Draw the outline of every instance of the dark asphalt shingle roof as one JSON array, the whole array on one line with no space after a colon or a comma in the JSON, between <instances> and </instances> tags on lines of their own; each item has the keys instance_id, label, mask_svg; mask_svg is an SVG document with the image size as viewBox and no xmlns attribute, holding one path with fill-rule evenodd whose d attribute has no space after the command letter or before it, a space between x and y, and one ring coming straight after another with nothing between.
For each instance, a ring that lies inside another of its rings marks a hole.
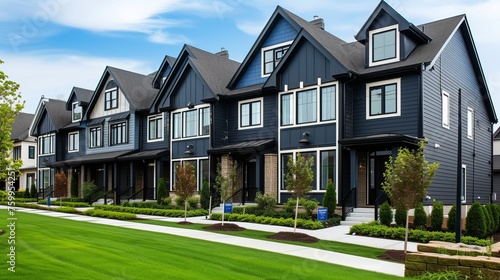
<instances>
[{"instance_id":1,"label":"dark asphalt shingle roof","mask_svg":"<svg viewBox=\"0 0 500 280\"><path fill-rule=\"evenodd\" d=\"M24 113L25 112L20 112L14 119L14 121L12 125L11 135L10 139L14 141L21 141L27 138L29 134L29 129L34 117L34 114Z\"/></svg>"},{"instance_id":2,"label":"dark asphalt shingle roof","mask_svg":"<svg viewBox=\"0 0 500 280\"><path fill-rule=\"evenodd\" d=\"M72 122L71 115L71 111L66 110L66 102L61 100L53 99L49 99L44 105L45 109L49 116L56 130L58 130L64 127Z\"/></svg>"}]
</instances>

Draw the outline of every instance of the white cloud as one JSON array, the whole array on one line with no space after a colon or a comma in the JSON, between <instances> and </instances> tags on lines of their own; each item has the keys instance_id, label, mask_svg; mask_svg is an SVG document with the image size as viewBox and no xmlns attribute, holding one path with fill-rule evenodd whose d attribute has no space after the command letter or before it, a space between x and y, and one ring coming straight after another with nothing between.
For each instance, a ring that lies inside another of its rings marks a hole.
<instances>
[{"instance_id":1,"label":"white cloud","mask_svg":"<svg viewBox=\"0 0 500 280\"><path fill-rule=\"evenodd\" d=\"M130 59L108 58L62 54L58 54L54 52L35 53L11 54L3 55L2 59L5 63L0 66L0 70L9 76L9 79L20 84L20 91L26 103L24 111L30 113L34 112L41 96L66 99L74 85L75 86L94 90L95 89L104 70L107 65L139 73L146 74L155 71L143 62Z\"/></svg>"}]
</instances>

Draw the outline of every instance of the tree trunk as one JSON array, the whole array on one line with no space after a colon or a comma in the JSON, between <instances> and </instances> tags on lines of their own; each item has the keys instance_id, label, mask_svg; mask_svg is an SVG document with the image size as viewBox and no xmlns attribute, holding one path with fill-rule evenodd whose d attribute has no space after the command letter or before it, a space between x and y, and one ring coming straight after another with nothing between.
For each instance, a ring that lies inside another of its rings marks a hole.
<instances>
[{"instance_id":1,"label":"tree trunk","mask_svg":"<svg viewBox=\"0 0 500 280\"><path fill-rule=\"evenodd\" d=\"M224 220L225 208L224 210L225 206L225 202L223 199L222 203L223 205L222 220L222 227L224 224Z\"/></svg>"},{"instance_id":2,"label":"tree trunk","mask_svg":"<svg viewBox=\"0 0 500 280\"><path fill-rule=\"evenodd\" d=\"M185 210L184 217L185 218L184 221L185 223L187 220L187 198L184 202L185 206Z\"/></svg>"},{"instance_id":3,"label":"tree trunk","mask_svg":"<svg viewBox=\"0 0 500 280\"><path fill-rule=\"evenodd\" d=\"M405 232L404 249L404 254L406 257L407 247L408 238L409 226L409 210L406 210L406 227Z\"/></svg>"},{"instance_id":4,"label":"tree trunk","mask_svg":"<svg viewBox=\"0 0 500 280\"><path fill-rule=\"evenodd\" d=\"M297 196L296 201L295 217L294 222L294 233L296 233L297 220L298 214L299 199Z\"/></svg>"}]
</instances>

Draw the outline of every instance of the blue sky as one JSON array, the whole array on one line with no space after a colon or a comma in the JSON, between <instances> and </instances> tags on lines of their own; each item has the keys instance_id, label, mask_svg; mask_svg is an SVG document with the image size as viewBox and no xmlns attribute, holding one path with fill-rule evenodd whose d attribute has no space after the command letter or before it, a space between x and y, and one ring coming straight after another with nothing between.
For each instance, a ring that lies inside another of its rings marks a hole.
<instances>
[{"instance_id":1,"label":"blue sky","mask_svg":"<svg viewBox=\"0 0 500 280\"><path fill-rule=\"evenodd\" d=\"M224 48L228 50L232 60L242 61L278 4L307 20L312 20L315 15L324 18L326 30L348 42L354 41L354 36L380 1L376 0L343 1L338 0L278 1L266 0L236 1L182 0L23 0L1 0L0 5L0 59L6 63L0 65L0 69L21 85L20 91L27 102L24 111L33 113L41 96L66 100L73 86L95 89L104 69L108 65L144 74L156 71L165 55L176 57L185 43L215 53ZM416 25L460 14L466 14L468 19L495 107L500 111L500 72L497 51L500 47L500 37L496 29L500 24L500 18L497 13L500 9L500 1L494 0L475 1L463 0L386 0L389 4L408 20Z\"/></svg>"}]
</instances>

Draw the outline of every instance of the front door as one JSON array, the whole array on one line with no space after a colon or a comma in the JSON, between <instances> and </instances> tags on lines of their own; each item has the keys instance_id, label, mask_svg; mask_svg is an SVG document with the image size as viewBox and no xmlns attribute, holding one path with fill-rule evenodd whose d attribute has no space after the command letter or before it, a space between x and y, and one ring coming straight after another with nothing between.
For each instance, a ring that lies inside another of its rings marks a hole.
<instances>
[{"instance_id":1,"label":"front door","mask_svg":"<svg viewBox=\"0 0 500 280\"><path fill-rule=\"evenodd\" d=\"M246 163L245 170L245 180L244 184L245 190L244 188L245 194L245 201L248 202L255 202L256 194L257 194L256 181L257 180L256 175L256 162L254 161L250 161Z\"/></svg>"},{"instance_id":2,"label":"front door","mask_svg":"<svg viewBox=\"0 0 500 280\"><path fill-rule=\"evenodd\" d=\"M148 162L147 162L144 186L144 198L147 200L151 200L155 199L155 194L154 196L155 190L155 163L152 161Z\"/></svg>"},{"instance_id":3,"label":"front door","mask_svg":"<svg viewBox=\"0 0 500 280\"><path fill-rule=\"evenodd\" d=\"M385 172L385 162L389 160L389 156L391 155L391 151L378 151L370 154L369 163L368 190L367 188L368 196L368 205L375 205L375 200L376 198L379 204L386 200L387 197L383 190L381 185L384 181L383 173Z\"/></svg>"}]
</instances>

